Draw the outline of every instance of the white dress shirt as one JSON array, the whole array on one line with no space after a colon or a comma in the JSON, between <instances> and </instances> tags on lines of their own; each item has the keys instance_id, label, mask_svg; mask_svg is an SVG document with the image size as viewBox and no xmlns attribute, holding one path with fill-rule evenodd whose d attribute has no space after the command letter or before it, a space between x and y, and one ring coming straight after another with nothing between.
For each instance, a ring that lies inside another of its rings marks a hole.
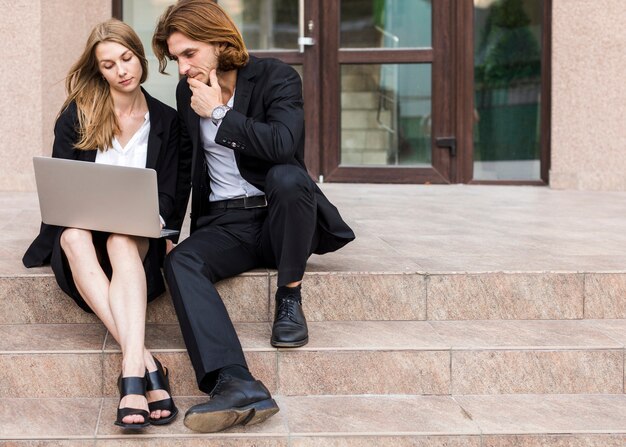
<instances>
[{"instance_id":1,"label":"white dress shirt","mask_svg":"<svg viewBox=\"0 0 626 447\"><path fill-rule=\"evenodd\" d=\"M144 168L146 167L148 139L150 129L149 112L145 113L144 122L127 143L125 147L122 147L117 138L113 137L112 147L104 151L98 149L95 162L105 164L121 166Z\"/></svg>"},{"instance_id":2,"label":"white dress shirt","mask_svg":"<svg viewBox=\"0 0 626 447\"><path fill-rule=\"evenodd\" d=\"M211 191L209 201L216 201L230 199L240 197L247 197L261 195L264 193L258 189L244 179L241 175L237 166L234 151L230 149L215 143L215 139L221 120L216 126L211 118L200 118L201 137L210 180L210 185ZM234 93L226 105L232 108L234 103Z\"/></svg>"}]
</instances>

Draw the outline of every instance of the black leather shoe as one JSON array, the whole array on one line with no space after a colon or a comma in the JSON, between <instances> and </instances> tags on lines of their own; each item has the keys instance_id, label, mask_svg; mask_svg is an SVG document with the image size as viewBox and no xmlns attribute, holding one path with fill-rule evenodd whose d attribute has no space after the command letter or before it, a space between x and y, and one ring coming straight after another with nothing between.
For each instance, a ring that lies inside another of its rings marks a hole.
<instances>
[{"instance_id":1,"label":"black leather shoe","mask_svg":"<svg viewBox=\"0 0 626 447\"><path fill-rule=\"evenodd\" d=\"M308 343L308 330L305 316L300 302L290 296L280 298L276 298L275 316L272 330L271 343L273 347L301 347Z\"/></svg>"},{"instance_id":2,"label":"black leather shoe","mask_svg":"<svg viewBox=\"0 0 626 447\"><path fill-rule=\"evenodd\" d=\"M195 431L206 433L218 432L236 425L252 425L262 422L278 412L279 408L267 389L260 380L246 381L224 374L220 374L218 381L210 395L210 400L206 403L193 406L186 412L184 420L185 426Z\"/></svg>"}]
</instances>

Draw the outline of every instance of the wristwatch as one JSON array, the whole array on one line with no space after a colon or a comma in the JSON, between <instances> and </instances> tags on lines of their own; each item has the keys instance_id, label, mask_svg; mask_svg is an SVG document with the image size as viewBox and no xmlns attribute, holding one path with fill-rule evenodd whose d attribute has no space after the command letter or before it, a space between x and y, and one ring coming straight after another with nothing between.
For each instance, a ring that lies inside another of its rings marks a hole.
<instances>
[{"instance_id":1,"label":"wristwatch","mask_svg":"<svg viewBox=\"0 0 626 447\"><path fill-rule=\"evenodd\" d=\"M217 125L225 116L228 111L232 109L226 105L219 105L212 110L211 117L213 123Z\"/></svg>"}]
</instances>

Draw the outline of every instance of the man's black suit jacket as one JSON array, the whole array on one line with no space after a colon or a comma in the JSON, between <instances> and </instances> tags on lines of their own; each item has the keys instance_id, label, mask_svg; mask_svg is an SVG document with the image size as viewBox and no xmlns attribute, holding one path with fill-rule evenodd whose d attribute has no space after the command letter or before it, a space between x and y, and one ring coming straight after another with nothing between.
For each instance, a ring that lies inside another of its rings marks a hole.
<instances>
[{"instance_id":1,"label":"man's black suit jacket","mask_svg":"<svg viewBox=\"0 0 626 447\"><path fill-rule=\"evenodd\" d=\"M265 178L270 168L278 164L289 164L297 166L306 171L304 160L304 117L301 80L298 74L292 67L276 59L251 57L246 66L238 70L233 110L228 112L220 125L215 138L216 143L234 150L237 165L243 178L263 192L265 188ZM182 223L185 214L190 190L192 188L191 233L195 230L198 217L203 215L210 192L210 185L200 133L200 118L191 107L191 92L186 78L182 78L177 87L177 106L181 122L181 142L177 215ZM342 219L339 213L316 185L317 217L320 230L320 241L314 252L319 254L336 250L355 238L354 233Z\"/></svg>"},{"instance_id":2,"label":"man's black suit jacket","mask_svg":"<svg viewBox=\"0 0 626 447\"><path fill-rule=\"evenodd\" d=\"M146 91L142 89L146 99L149 113L150 129L148 138L146 168L151 168L156 170L160 214L166 222L168 228L180 230L180 227L175 227L169 224L174 224L174 219L169 219L174 215L177 178L179 131L179 124L177 115L175 110L150 96ZM76 104L72 103L61 113L56 122L54 131L55 137L53 145L52 157L91 162L95 162L97 150L78 150L73 147L79 141L78 128L78 117ZM23 257L23 262L26 267L34 267L49 264L53 247L62 227L42 223L40 233L30 246ZM170 238L176 241L178 236ZM80 184L75 186L80 189Z\"/></svg>"}]
</instances>

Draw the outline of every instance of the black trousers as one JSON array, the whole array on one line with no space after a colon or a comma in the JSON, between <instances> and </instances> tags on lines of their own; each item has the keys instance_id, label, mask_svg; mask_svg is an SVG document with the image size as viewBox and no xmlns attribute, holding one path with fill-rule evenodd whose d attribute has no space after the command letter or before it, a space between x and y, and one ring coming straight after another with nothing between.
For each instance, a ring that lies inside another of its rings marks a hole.
<instances>
[{"instance_id":1,"label":"black trousers","mask_svg":"<svg viewBox=\"0 0 626 447\"><path fill-rule=\"evenodd\" d=\"M267 174L265 192L268 203L267 208L235 209L214 211L199 218L196 231L176 247L165 260L164 270L187 349L201 390L208 393L214 386L218 370L226 365L238 365L247 366L240 343L224 304L214 285L218 281L257 267L278 268L278 286L282 286L302 279L308 258L315 248L318 238L315 191L313 182L305 171L295 166L287 165L276 165Z\"/></svg>"}]
</instances>

